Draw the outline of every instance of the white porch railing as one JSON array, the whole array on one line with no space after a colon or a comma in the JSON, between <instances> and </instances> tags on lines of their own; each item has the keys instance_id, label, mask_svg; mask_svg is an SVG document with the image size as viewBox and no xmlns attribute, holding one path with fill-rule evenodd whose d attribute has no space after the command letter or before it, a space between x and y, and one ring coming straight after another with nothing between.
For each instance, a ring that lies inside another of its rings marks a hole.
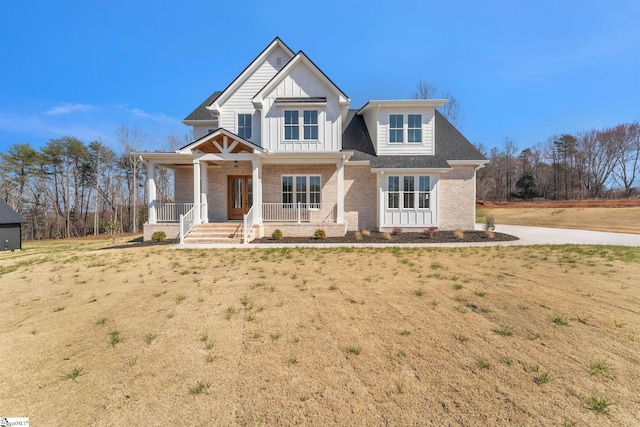
<instances>
[{"instance_id":1,"label":"white porch railing","mask_svg":"<svg viewBox=\"0 0 640 427\"><path fill-rule=\"evenodd\" d=\"M248 245L248 239L250 232L253 227L255 223L255 216L256 208L254 204L247 213L243 215L243 243Z\"/></svg>"},{"instance_id":2,"label":"white porch railing","mask_svg":"<svg viewBox=\"0 0 640 427\"><path fill-rule=\"evenodd\" d=\"M336 223L336 204L326 203L262 203L262 218L264 222L293 222L332 223Z\"/></svg>"},{"instance_id":3,"label":"white porch railing","mask_svg":"<svg viewBox=\"0 0 640 427\"><path fill-rule=\"evenodd\" d=\"M200 208L200 204L193 204L192 208L185 214L181 215L179 219L180 223L180 244L184 244L184 237L191 231L195 224L195 214L196 210Z\"/></svg>"},{"instance_id":4,"label":"white porch railing","mask_svg":"<svg viewBox=\"0 0 640 427\"><path fill-rule=\"evenodd\" d=\"M155 205L156 213L156 222L178 222L181 215L186 215L186 213L193 209L195 203L158 203Z\"/></svg>"}]
</instances>

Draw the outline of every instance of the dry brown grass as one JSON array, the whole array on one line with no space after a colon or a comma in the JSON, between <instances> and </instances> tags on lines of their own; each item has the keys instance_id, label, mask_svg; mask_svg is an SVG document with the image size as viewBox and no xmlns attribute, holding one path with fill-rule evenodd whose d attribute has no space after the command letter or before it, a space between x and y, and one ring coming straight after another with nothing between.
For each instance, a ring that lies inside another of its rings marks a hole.
<instances>
[{"instance_id":1,"label":"dry brown grass","mask_svg":"<svg viewBox=\"0 0 640 427\"><path fill-rule=\"evenodd\" d=\"M496 224L522 225L557 228L582 229L597 231L604 231L640 234L640 207L625 207L615 208L593 207L513 207L501 208L477 208L477 221L481 223L487 215L493 215ZM514 203L509 206L518 206Z\"/></svg>"},{"instance_id":2,"label":"dry brown grass","mask_svg":"<svg viewBox=\"0 0 640 427\"><path fill-rule=\"evenodd\" d=\"M155 422L172 425L448 425L561 425L564 421L590 425L640 425L639 405L640 303L640 248L555 246L440 249L326 249L168 250L166 246L99 249L107 243L96 241L26 243L24 252L0 253L0 338L2 343L0 408L5 415L30 417L34 425L149 425ZM613 403L604 415L592 411L593 395ZM593 365L606 360L606 371L593 376ZM120 341L112 347L110 334L118 330ZM567 326L553 322L557 315L566 316ZM70 381L75 368L83 373Z\"/></svg>"}]
</instances>

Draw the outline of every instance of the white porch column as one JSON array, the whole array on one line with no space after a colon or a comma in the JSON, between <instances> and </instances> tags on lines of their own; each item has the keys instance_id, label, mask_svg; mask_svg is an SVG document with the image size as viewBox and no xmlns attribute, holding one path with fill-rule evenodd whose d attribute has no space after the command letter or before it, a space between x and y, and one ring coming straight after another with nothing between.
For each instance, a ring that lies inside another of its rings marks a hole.
<instances>
[{"instance_id":1,"label":"white porch column","mask_svg":"<svg viewBox=\"0 0 640 427\"><path fill-rule=\"evenodd\" d=\"M200 204L201 190L200 181L201 183L200 163L198 160L194 160L193 165L194 170L193 173L193 187L194 205L196 206ZM197 208L194 211L194 223L198 225L201 221L201 210Z\"/></svg>"},{"instance_id":2,"label":"white porch column","mask_svg":"<svg viewBox=\"0 0 640 427\"><path fill-rule=\"evenodd\" d=\"M148 196L148 224L156 224L157 220L157 215L156 211L157 207L157 196L155 178L155 164L148 160L147 165L147 174Z\"/></svg>"},{"instance_id":3,"label":"white porch column","mask_svg":"<svg viewBox=\"0 0 640 427\"><path fill-rule=\"evenodd\" d=\"M254 213L255 223L262 223L262 181L261 183L262 175L262 165L259 159L257 158L252 160L252 170L253 192L253 204L256 208Z\"/></svg>"},{"instance_id":4,"label":"white porch column","mask_svg":"<svg viewBox=\"0 0 640 427\"><path fill-rule=\"evenodd\" d=\"M203 162L201 166L201 204L202 202L201 211L201 219L203 223L208 223L208 196L207 198L208 190L208 184L207 163Z\"/></svg>"},{"instance_id":5,"label":"white porch column","mask_svg":"<svg viewBox=\"0 0 640 427\"><path fill-rule=\"evenodd\" d=\"M344 158L343 158L337 162L337 203L336 210L337 208L336 217L336 223L344 223Z\"/></svg>"}]
</instances>

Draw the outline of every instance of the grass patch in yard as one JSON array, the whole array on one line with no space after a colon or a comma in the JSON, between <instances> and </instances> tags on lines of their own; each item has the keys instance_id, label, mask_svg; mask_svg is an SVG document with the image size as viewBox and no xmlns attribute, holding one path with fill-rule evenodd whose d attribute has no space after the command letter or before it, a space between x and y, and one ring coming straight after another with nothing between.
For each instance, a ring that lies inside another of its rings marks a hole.
<instances>
[{"instance_id":1,"label":"grass patch in yard","mask_svg":"<svg viewBox=\"0 0 640 427\"><path fill-rule=\"evenodd\" d=\"M23 251L0 253L1 266L18 266L0 277L0 304L3 341L11 345L0 360L4 400L1 408L8 413L24 413L53 425L143 425L152 407L154 417L168 423L239 425L281 424L350 425L355 421L367 425L451 425L491 425L506 420L513 425L640 425L637 407L637 367L633 358L638 344L638 327L633 320L640 294L635 278L640 277L640 248L619 248L587 245L474 247L304 248L174 250L164 246L136 244L123 237L115 243L93 239L71 241L25 242ZM67 307L54 314L54 307Z\"/></svg>"}]
</instances>

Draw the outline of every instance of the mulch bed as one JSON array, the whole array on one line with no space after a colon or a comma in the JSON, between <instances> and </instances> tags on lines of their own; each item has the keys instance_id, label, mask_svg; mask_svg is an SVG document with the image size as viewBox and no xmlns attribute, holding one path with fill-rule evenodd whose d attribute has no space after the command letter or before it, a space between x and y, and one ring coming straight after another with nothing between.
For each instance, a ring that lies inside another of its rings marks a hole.
<instances>
[{"instance_id":1,"label":"mulch bed","mask_svg":"<svg viewBox=\"0 0 640 427\"><path fill-rule=\"evenodd\" d=\"M419 243L423 244L436 243L486 242L497 242L519 240L514 236L502 233L494 233L493 239L489 239L483 231L465 231L462 239L457 238L454 231L439 231L432 239L421 232L405 232L388 235L387 233L375 232L371 232L371 236L364 236L360 239L356 239L356 232L349 232L343 237L328 237L325 239L318 239L311 237L285 237L281 240L275 240L270 237L266 237L259 239L255 239L250 243L331 243L354 244L379 243L391 244L396 243Z\"/></svg>"}]
</instances>

